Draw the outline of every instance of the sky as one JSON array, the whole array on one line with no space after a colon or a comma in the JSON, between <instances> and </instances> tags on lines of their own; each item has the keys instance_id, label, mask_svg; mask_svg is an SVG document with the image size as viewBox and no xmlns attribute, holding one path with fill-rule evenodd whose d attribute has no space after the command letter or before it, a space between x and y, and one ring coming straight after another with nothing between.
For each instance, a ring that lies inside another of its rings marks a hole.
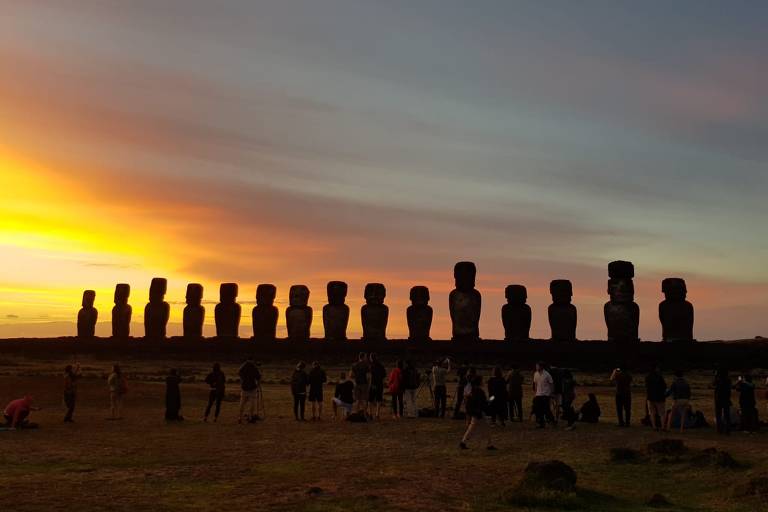
<instances>
[{"instance_id":1,"label":"sky","mask_svg":"<svg viewBox=\"0 0 768 512\"><path fill-rule=\"evenodd\" d=\"M98 333L107 334L115 282L132 284L133 334L143 335L142 314L152 276L168 277L172 334L179 334L186 282L204 283L207 332L211 333L219 282L238 281L244 313L240 334L248 334L257 283L276 283L281 311L291 284L308 284L315 315L313 335L321 336L326 281L340 279L349 282L350 336L359 336L364 283L384 282L390 311L389 337L405 337L409 287L419 284L430 286L435 314L433 338L450 336L447 297L453 287L452 266L459 260L475 261L483 300L481 337L503 337L500 314L506 284L526 284L533 313L532 336L547 339L548 282L559 277L573 280L581 339L606 338L602 307L606 299L607 262L617 259L634 261L642 339L659 340L660 279L685 277L695 310L698 339L735 339L768 336L768 95L768 4L763 2L567 1L340 0L178 1L3 0L0 21L0 337L72 335L83 289L97 290ZM278 334L285 334L282 310Z\"/></svg>"}]
</instances>

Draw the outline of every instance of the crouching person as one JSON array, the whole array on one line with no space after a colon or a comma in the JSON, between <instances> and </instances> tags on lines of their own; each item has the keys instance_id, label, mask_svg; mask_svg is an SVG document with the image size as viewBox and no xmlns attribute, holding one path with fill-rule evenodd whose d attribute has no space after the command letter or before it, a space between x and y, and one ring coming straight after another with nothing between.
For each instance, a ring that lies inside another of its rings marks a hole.
<instances>
[{"instance_id":1,"label":"crouching person","mask_svg":"<svg viewBox=\"0 0 768 512\"><path fill-rule=\"evenodd\" d=\"M14 400L9 403L4 410L5 427L12 430L26 428L37 428L36 424L30 422L29 418L31 411L40 409L32 406L32 396L25 396L25 397Z\"/></svg>"},{"instance_id":2,"label":"crouching person","mask_svg":"<svg viewBox=\"0 0 768 512\"><path fill-rule=\"evenodd\" d=\"M344 419L351 413L354 402L354 383L350 380L345 372L342 372L340 376L340 380L335 389L334 397L332 401L333 407L333 418L336 419L338 414L339 409L341 409L341 418Z\"/></svg>"}]
</instances>

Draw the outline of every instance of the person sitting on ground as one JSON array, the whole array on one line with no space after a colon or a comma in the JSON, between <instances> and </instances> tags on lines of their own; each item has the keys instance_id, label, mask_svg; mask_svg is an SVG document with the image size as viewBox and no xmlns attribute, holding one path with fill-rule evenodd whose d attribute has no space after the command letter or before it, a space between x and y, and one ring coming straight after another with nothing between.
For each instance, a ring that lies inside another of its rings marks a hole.
<instances>
[{"instance_id":1,"label":"person sitting on ground","mask_svg":"<svg viewBox=\"0 0 768 512\"><path fill-rule=\"evenodd\" d=\"M739 377L737 382L734 387L739 394L739 402L741 422L741 430L749 433L753 433L757 431L759 426L757 414L755 392L755 386L751 375L749 373Z\"/></svg>"},{"instance_id":2,"label":"person sitting on ground","mask_svg":"<svg viewBox=\"0 0 768 512\"><path fill-rule=\"evenodd\" d=\"M354 395L357 412L365 412L367 408L369 389L369 381L368 376L370 371L370 367L366 353L360 352L358 357L358 361L352 366L351 373L354 383Z\"/></svg>"},{"instance_id":3,"label":"person sitting on ground","mask_svg":"<svg viewBox=\"0 0 768 512\"><path fill-rule=\"evenodd\" d=\"M291 390L293 398L293 410L296 421L305 421L305 408L307 387L309 384L309 378L305 370L305 363L301 360L297 365L291 377Z\"/></svg>"},{"instance_id":4,"label":"person sitting on ground","mask_svg":"<svg viewBox=\"0 0 768 512\"><path fill-rule=\"evenodd\" d=\"M459 444L460 449L464 450L468 449L467 442L472 434L478 430L484 431L486 439L486 448L489 450L497 450L492 442L491 431L485 421L485 412L488 408L488 400L483 389L481 376L475 376L471 382L472 390L466 400L466 409L470 422Z\"/></svg>"},{"instance_id":5,"label":"person sitting on ground","mask_svg":"<svg viewBox=\"0 0 768 512\"><path fill-rule=\"evenodd\" d=\"M258 389L261 376L260 372L253 359L249 357L241 366L238 371L240 379L241 392L238 423L242 423L244 421L252 423L257 419L256 411L258 410ZM245 413L248 406L248 414Z\"/></svg>"},{"instance_id":6,"label":"person sitting on ground","mask_svg":"<svg viewBox=\"0 0 768 512\"><path fill-rule=\"evenodd\" d=\"M66 365L64 373L64 403L67 409L67 411L63 421L69 423L75 422L72 417L75 409L77 393L77 381L81 378L80 364L77 362L74 366L70 365Z\"/></svg>"},{"instance_id":7,"label":"person sitting on ground","mask_svg":"<svg viewBox=\"0 0 768 512\"><path fill-rule=\"evenodd\" d=\"M487 386L488 394L490 401L489 407L490 423L493 427L498 421L501 426L505 426L507 405L507 386L503 376L501 367L497 366L493 370L492 376L488 379Z\"/></svg>"},{"instance_id":8,"label":"person sitting on ground","mask_svg":"<svg viewBox=\"0 0 768 512\"><path fill-rule=\"evenodd\" d=\"M122 419L122 409L125 395L127 394L127 382L125 377L122 372L121 368L118 364L114 364L112 372L108 378L108 384L110 395L110 420L118 420Z\"/></svg>"},{"instance_id":9,"label":"person sitting on ground","mask_svg":"<svg viewBox=\"0 0 768 512\"><path fill-rule=\"evenodd\" d=\"M225 395L226 381L225 375L221 370L220 363L214 363L211 372L205 377L205 382L209 387L209 396L207 405L204 414L203 421L207 422L213 405L215 402L214 421L215 423L219 417L222 401Z\"/></svg>"},{"instance_id":10,"label":"person sitting on ground","mask_svg":"<svg viewBox=\"0 0 768 512\"><path fill-rule=\"evenodd\" d=\"M4 410L5 427L12 430L26 428L35 428L38 426L29 421L30 413L40 409L32 406L33 400L31 396L23 396L25 397L13 400L7 404Z\"/></svg>"},{"instance_id":11,"label":"person sitting on ground","mask_svg":"<svg viewBox=\"0 0 768 512\"><path fill-rule=\"evenodd\" d=\"M180 415L181 405L181 397L180 388L181 378L176 369L172 368L166 378L166 384L165 407L166 407L165 416L165 421L182 421L184 418Z\"/></svg>"},{"instance_id":12,"label":"person sitting on ground","mask_svg":"<svg viewBox=\"0 0 768 512\"><path fill-rule=\"evenodd\" d=\"M312 368L308 374L309 384L309 401L311 405L312 419L313 421L320 420L322 416L323 400L323 387L327 380L325 371L320 367L320 363L317 361L312 362Z\"/></svg>"},{"instance_id":13,"label":"person sitting on ground","mask_svg":"<svg viewBox=\"0 0 768 512\"><path fill-rule=\"evenodd\" d=\"M404 391L403 378L404 380L403 370L404 366L403 361L398 359L395 366L390 373L388 379L388 390L392 397L392 407L393 419L399 419L403 416L404 410Z\"/></svg>"},{"instance_id":14,"label":"person sitting on ground","mask_svg":"<svg viewBox=\"0 0 768 512\"><path fill-rule=\"evenodd\" d=\"M524 379L517 366L513 366L507 377L509 413L508 417L512 422L516 417L521 423L523 420L523 409L522 405L523 401L523 389Z\"/></svg>"},{"instance_id":15,"label":"person sitting on ground","mask_svg":"<svg viewBox=\"0 0 768 512\"><path fill-rule=\"evenodd\" d=\"M671 412L667 417L665 431L669 431L672 422L678 416L683 416L687 409L691 396L691 389L681 370L675 371L675 379L666 394L672 397L673 401ZM683 433L685 428L685 421L679 421L680 427L680 433Z\"/></svg>"},{"instance_id":16,"label":"person sitting on ground","mask_svg":"<svg viewBox=\"0 0 768 512\"><path fill-rule=\"evenodd\" d=\"M451 369L450 358L447 357L443 360L436 360L433 365L431 374L435 413L435 416L439 418L445 418L447 402L447 389L446 382L447 376Z\"/></svg>"},{"instance_id":17,"label":"person sitting on ground","mask_svg":"<svg viewBox=\"0 0 768 512\"><path fill-rule=\"evenodd\" d=\"M354 403L354 384L346 372L341 372L340 379L335 388L334 397L332 401L333 407L333 419L337 418L338 409L341 409L341 419L345 419L352 411Z\"/></svg>"},{"instance_id":18,"label":"person sitting on ground","mask_svg":"<svg viewBox=\"0 0 768 512\"><path fill-rule=\"evenodd\" d=\"M660 369L657 365L645 378L646 398L646 403L650 425L658 432L663 425L666 411L666 383L661 373Z\"/></svg>"},{"instance_id":19,"label":"person sitting on ground","mask_svg":"<svg viewBox=\"0 0 768 512\"><path fill-rule=\"evenodd\" d=\"M581 407L579 413L580 419L579 421L587 423L598 423L601 415L601 409L594 393L588 393L588 399Z\"/></svg>"},{"instance_id":20,"label":"person sitting on ground","mask_svg":"<svg viewBox=\"0 0 768 512\"><path fill-rule=\"evenodd\" d=\"M386 376L386 369L378 359L375 353L371 353L369 357L370 383L368 400L369 416L377 420L380 416L381 405L383 401L384 383Z\"/></svg>"}]
</instances>

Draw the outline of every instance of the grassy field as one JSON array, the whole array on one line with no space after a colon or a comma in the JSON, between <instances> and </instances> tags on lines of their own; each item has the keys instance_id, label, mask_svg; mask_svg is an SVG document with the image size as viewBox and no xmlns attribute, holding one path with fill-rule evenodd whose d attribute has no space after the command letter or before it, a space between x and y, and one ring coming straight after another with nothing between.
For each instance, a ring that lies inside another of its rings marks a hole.
<instances>
[{"instance_id":1,"label":"grassy field","mask_svg":"<svg viewBox=\"0 0 768 512\"><path fill-rule=\"evenodd\" d=\"M237 383L232 383L218 424L200 421L208 391L202 381L207 368L198 363L173 363L190 380L182 386L184 423L167 425L163 419L164 374L170 362L126 361L123 365L131 379L123 421L106 421L108 406L105 377L110 365L103 361L83 361L85 377L80 383L76 424L62 424L60 361L33 361L0 359L0 403L30 393L44 410L33 413L41 428L35 431L0 432L0 503L14 510L245 510L257 509L313 511L418 510L551 510L566 507L587 510L656 510L644 505L654 493L662 493L673 505L667 510L751 511L768 509L755 498L735 498L733 488L768 471L765 434L719 437L711 428L679 434L658 434L636 424L628 430L616 427L608 376L577 374L579 405L590 391L597 393L605 416L599 425L579 425L575 431L535 429L531 422L493 429L498 452L487 452L476 440L463 452L456 448L465 423L454 420L425 419L393 421L387 413L381 422L358 424L331 421L328 410L323 422L294 422L287 383L291 366L264 368L267 420L251 425L237 425ZM560 458L578 472L578 493L571 499L553 506L517 507L507 501L527 462ZM635 464L609 462L610 448L629 447L644 451L646 444L664 437L680 437L693 451L713 447L728 451L743 467L731 469L682 461L663 464L652 458ZM695 406L711 418L710 391L706 389L707 376L693 375ZM633 413L639 421L643 406L638 387ZM223 367L229 378L237 374L234 366ZM330 368L327 373L333 379L340 368Z\"/></svg>"}]
</instances>

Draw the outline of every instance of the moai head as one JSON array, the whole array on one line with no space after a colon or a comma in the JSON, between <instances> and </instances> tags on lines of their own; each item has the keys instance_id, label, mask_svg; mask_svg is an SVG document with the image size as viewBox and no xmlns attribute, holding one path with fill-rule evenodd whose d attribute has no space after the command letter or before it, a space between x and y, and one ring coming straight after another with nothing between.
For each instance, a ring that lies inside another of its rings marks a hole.
<instances>
[{"instance_id":1,"label":"moai head","mask_svg":"<svg viewBox=\"0 0 768 512\"><path fill-rule=\"evenodd\" d=\"M167 289L167 280L164 278L153 278L151 282L149 294L149 302L162 302L166 293Z\"/></svg>"},{"instance_id":2,"label":"moai head","mask_svg":"<svg viewBox=\"0 0 768 512\"><path fill-rule=\"evenodd\" d=\"M299 307L305 307L308 305L308 301L310 293L310 291L308 287L304 285L292 285L289 291L289 300L290 306Z\"/></svg>"},{"instance_id":3,"label":"moai head","mask_svg":"<svg viewBox=\"0 0 768 512\"><path fill-rule=\"evenodd\" d=\"M525 304L527 300L527 290L525 286L521 285L508 285L505 289L505 296L509 304L514 304L518 305Z\"/></svg>"},{"instance_id":4,"label":"moai head","mask_svg":"<svg viewBox=\"0 0 768 512\"><path fill-rule=\"evenodd\" d=\"M238 287L237 283L222 283L220 286L220 303L235 303L238 295Z\"/></svg>"},{"instance_id":5,"label":"moai head","mask_svg":"<svg viewBox=\"0 0 768 512\"><path fill-rule=\"evenodd\" d=\"M386 289L384 285L380 283L369 283L365 285L364 296L366 300L366 304L373 305L383 305L386 294Z\"/></svg>"},{"instance_id":6,"label":"moai head","mask_svg":"<svg viewBox=\"0 0 768 512\"><path fill-rule=\"evenodd\" d=\"M634 267L633 263L626 261L620 261L614 261L609 263L608 267L609 277L612 279L634 279Z\"/></svg>"},{"instance_id":7,"label":"moai head","mask_svg":"<svg viewBox=\"0 0 768 512\"><path fill-rule=\"evenodd\" d=\"M93 308L96 294L94 290L84 290L82 298L82 308Z\"/></svg>"},{"instance_id":8,"label":"moai head","mask_svg":"<svg viewBox=\"0 0 768 512\"><path fill-rule=\"evenodd\" d=\"M681 302L685 300L687 296L687 287L684 279L678 278L667 278L662 281L662 292L664 293L666 300L678 302Z\"/></svg>"},{"instance_id":9,"label":"moai head","mask_svg":"<svg viewBox=\"0 0 768 512\"><path fill-rule=\"evenodd\" d=\"M607 290L610 297L610 301L614 303L632 303L634 300L634 287L632 279L626 278L613 278L608 280L608 285Z\"/></svg>"},{"instance_id":10,"label":"moai head","mask_svg":"<svg viewBox=\"0 0 768 512\"><path fill-rule=\"evenodd\" d=\"M473 290L475 287L476 271L476 265L472 262L463 261L455 264L454 269L455 286L457 290L467 292Z\"/></svg>"},{"instance_id":11,"label":"moai head","mask_svg":"<svg viewBox=\"0 0 768 512\"><path fill-rule=\"evenodd\" d=\"M257 286L256 297L257 305L272 306L274 302L276 295L276 287L271 284L261 284Z\"/></svg>"},{"instance_id":12,"label":"moai head","mask_svg":"<svg viewBox=\"0 0 768 512\"><path fill-rule=\"evenodd\" d=\"M328 303L332 305L340 305L344 304L348 289L347 283L340 281L330 281L327 285L327 289Z\"/></svg>"},{"instance_id":13,"label":"moai head","mask_svg":"<svg viewBox=\"0 0 768 512\"><path fill-rule=\"evenodd\" d=\"M573 295L572 284L569 280L560 279L551 281L550 286L550 291L552 298L554 304L567 304L571 303L572 295Z\"/></svg>"},{"instance_id":14,"label":"moai head","mask_svg":"<svg viewBox=\"0 0 768 512\"><path fill-rule=\"evenodd\" d=\"M202 300L203 296L203 287L201 284L193 283L188 283L186 291L186 303L189 305L193 305L197 306L201 305Z\"/></svg>"},{"instance_id":15,"label":"moai head","mask_svg":"<svg viewBox=\"0 0 768 512\"><path fill-rule=\"evenodd\" d=\"M413 305L418 306L423 306L428 304L430 299L429 289L425 286L413 286L410 291L410 299Z\"/></svg>"},{"instance_id":16,"label":"moai head","mask_svg":"<svg viewBox=\"0 0 768 512\"><path fill-rule=\"evenodd\" d=\"M122 283L123 284L117 284L115 288L114 299L114 304L127 304L130 294L130 285Z\"/></svg>"}]
</instances>

